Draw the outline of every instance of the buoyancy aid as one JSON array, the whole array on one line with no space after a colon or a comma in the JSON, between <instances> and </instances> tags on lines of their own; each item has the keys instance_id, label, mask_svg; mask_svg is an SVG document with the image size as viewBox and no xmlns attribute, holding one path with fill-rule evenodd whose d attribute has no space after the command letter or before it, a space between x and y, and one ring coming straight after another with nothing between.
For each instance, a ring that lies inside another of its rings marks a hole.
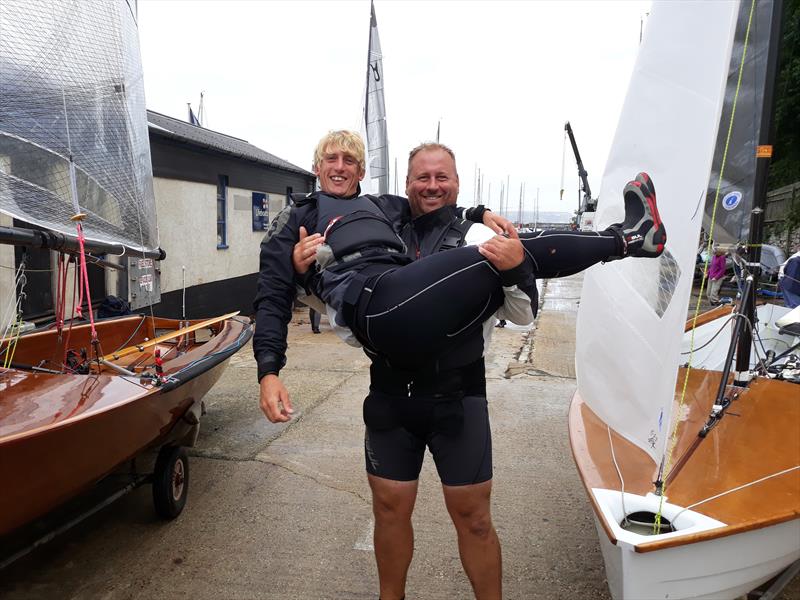
<instances>
[{"instance_id":1,"label":"buoyancy aid","mask_svg":"<svg viewBox=\"0 0 800 600\"><path fill-rule=\"evenodd\" d=\"M370 248L379 248L391 252L405 253L406 247L380 209L369 198L362 196L349 199L342 199L322 193L317 196L317 216L316 232L324 235L329 250L322 247L318 252L318 263L322 269L334 262L342 262L358 255L360 251Z\"/></svg>"},{"instance_id":2,"label":"buoyancy aid","mask_svg":"<svg viewBox=\"0 0 800 600\"><path fill-rule=\"evenodd\" d=\"M467 231L474 223L461 219L453 220L437 245L436 251L453 249L465 245Z\"/></svg>"}]
</instances>

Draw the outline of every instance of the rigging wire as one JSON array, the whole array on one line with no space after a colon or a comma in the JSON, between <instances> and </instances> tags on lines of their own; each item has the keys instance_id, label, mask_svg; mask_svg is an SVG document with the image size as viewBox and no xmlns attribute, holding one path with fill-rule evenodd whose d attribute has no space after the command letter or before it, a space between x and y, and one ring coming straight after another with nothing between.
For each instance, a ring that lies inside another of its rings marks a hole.
<instances>
[{"instance_id":1,"label":"rigging wire","mask_svg":"<svg viewBox=\"0 0 800 600\"><path fill-rule=\"evenodd\" d=\"M37 273L52 272L55 270L53 269L25 269L26 273ZM12 270L17 270L17 267L14 267L0 264L0 268L2 268Z\"/></svg>"},{"instance_id":2,"label":"rigging wire","mask_svg":"<svg viewBox=\"0 0 800 600\"><path fill-rule=\"evenodd\" d=\"M718 179L716 186L707 243L707 256L711 256L714 229L721 188L733 131L733 127L739 95L741 88L756 1L752 0L750 8L736 84ZM695 306L690 339L690 353L678 406L678 413L682 410L685 404L694 349L694 336L705 284L708 276L708 269L710 261L705 261L699 296ZM672 423L672 431L666 452L666 459L663 480L666 483L672 464L672 453L677 443L678 419ZM660 498L658 510L654 522L654 533L660 532L663 503L666 495L666 484L664 484Z\"/></svg>"},{"instance_id":3,"label":"rigging wire","mask_svg":"<svg viewBox=\"0 0 800 600\"><path fill-rule=\"evenodd\" d=\"M19 286L19 290L13 303L8 303L16 310L9 318L8 325L4 327L5 331L0 339L5 342L3 366L7 370L11 365L18 341L22 331L23 322L22 311L22 302L26 295L24 291L27 280L24 270L25 263L24 258L20 264L15 283L15 287ZM15 325L13 338L7 337Z\"/></svg>"},{"instance_id":4,"label":"rigging wire","mask_svg":"<svg viewBox=\"0 0 800 600\"><path fill-rule=\"evenodd\" d=\"M791 472L800 469L800 465L797 465L778 472L765 476L757 480L752 481L722 492L689 505L678 512L672 519L673 524L682 513L705 503L752 486L762 482Z\"/></svg>"}]
</instances>

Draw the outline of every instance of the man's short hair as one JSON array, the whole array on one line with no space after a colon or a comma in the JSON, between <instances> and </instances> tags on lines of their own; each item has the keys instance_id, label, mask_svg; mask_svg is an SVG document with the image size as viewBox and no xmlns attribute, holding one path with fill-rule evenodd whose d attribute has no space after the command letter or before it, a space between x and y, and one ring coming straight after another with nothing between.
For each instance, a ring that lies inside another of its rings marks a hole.
<instances>
[{"instance_id":1,"label":"man's short hair","mask_svg":"<svg viewBox=\"0 0 800 600\"><path fill-rule=\"evenodd\" d=\"M445 145L437 142L425 142L412 149L409 154L407 172L407 179L411 169L411 164L414 157L421 151L427 151L440 150L446 152L453 160L455 168L456 164L456 160L455 155L452 149ZM457 169L456 167L456 176L458 176Z\"/></svg>"},{"instance_id":2,"label":"man's short hair","mask_svg":"<svg viewBox=\"0 0 800 600\"><path fill-rule=\"evenodd\" d=\"M362 171L365 171L365 148L364 143L360 135L354 131L344 130L331 131L322 138L318 144L315 150L313 162L313 167L318 168L326 151L332 148L340 149L352 155L357 160Z\"/></svg>"}]
</instances>

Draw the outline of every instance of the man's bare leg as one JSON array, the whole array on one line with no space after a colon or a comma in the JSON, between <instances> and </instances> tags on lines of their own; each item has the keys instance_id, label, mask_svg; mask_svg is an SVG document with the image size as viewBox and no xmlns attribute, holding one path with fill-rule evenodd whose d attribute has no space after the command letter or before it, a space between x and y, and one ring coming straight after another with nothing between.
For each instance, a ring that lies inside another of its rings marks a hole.
<instances>
[{"instance_id":1,"label":"man's bare leg","mask_svg":"<svg viewBox=\"0 0 800 600\"><path fill-rule=\"evenodd\" d=\"M499 600L502 595L502 576L500 543L491 519L490 508L490 501L492 482L491 480L479 484L460 486L442 486L446 505L457 531L459 551L463 566L471 583L477 600Z\"/></svg>"},{"instance_id":2,"label":"man's bare leg","mask_svg":"<svg viewBox=\"0 0 800 600\"><path fill-rule=\"evenodd\" d=\"M399 600L404 597L407 574L413 554L413 529L411 519L418 487L418 481L395 481L367 474L372 493L375 523L374 534L374 546L379 578L381 600Z\"/></svg>"}]
</instances>

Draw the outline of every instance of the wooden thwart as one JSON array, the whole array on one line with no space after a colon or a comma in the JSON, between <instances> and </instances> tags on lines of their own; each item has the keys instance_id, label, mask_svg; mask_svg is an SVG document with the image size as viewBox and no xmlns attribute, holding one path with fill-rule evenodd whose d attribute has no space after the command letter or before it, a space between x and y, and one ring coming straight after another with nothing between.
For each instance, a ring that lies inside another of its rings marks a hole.
<instances>
[{"instance_id":1,"label":"wooden thwart","mask_svg":"<svg viewBox=\"0 0 800 600\"><path fill-rule=\"evenodd\" d=\"M102 361L117 360L123 357L139 352L143 352L145 349L194 331L205 328L216 323L229 319L239 314L239 310L222 316L206 320L174 331L157 337L143 343L127 347L119 351L99 358Z\"/></svg>"}]
</instances>

